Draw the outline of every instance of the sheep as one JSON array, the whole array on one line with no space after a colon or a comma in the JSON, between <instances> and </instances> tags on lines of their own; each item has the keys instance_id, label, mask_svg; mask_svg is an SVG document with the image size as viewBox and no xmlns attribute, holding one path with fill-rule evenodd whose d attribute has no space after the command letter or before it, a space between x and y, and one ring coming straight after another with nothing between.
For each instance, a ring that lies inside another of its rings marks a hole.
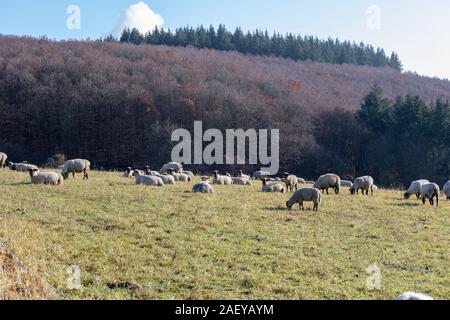
<instances>
[{"instance_id":1,"label":"sheep","mask_svg":"<svg viewBox=\"0 0 450 320\"><path fill-rule=\"evenodd\" d=\"M164 186L164 182L163 181L160 177L154 176L141 175L139 171L138 170L135 174L135 177L136 185L141 185L156 186L160 187Z\"/></svg>"},{"instance_id":2,"label":"sheep","mask_svg":"<svg viewBox=\"0 0 450 320\"><path fill-rule=\"evenodd\" d=\"M233 177L232 180L234 185L248 186L252 186L252 182L248 179L243 177Z\"/></svg>"},{"instance_id":3,"label":"sheep","mask_svg":"<svg viewBox=\"0 0 450 320\"><path fill-rule=\"evenodd\" d=\"M284 193L285 191L285 186L279 183L268 183L266 178L263 178L262 181L263 185L262 186L262 192L275 193Z\"/></svg>"},{"instance_id":4,"label":"sheep","mask_svg":"<svg viewBox=\"0 0 450 320\"><path fill-rule=\"evenodd\" d=\"M50 172L40 172L39 169L28 169L28 171L30 175L31 183L34 184L56 185L62 185L64 180L61 174L60 173Z\"/></svg>"},{"instance_id":5,"label":"sheep","mask_svg":"<svg viewBox=\"0 0 450 320\"><path fill-rule=\"evenodd\" d=\"M327 194L329 194L328 190L329 188L333 188L334 189L336 194L339 194L340 190L340 184L341 180L339 176L335 174L330 173L328 174L322 175L318 180L313 186L313 187L318 189L322 191L322 192L326 191Z\"/></svg>"},{"instance_id":6,"label":"sheep","mask_svg":"<svg viewBox=\"0 0 450 320\"><path fill-rule=\"evenodd\" d=\"M253 178L255 180L259 180L266 177L270 176L270 173L268 172L260 171L256 171L255 173L254 171Z\"/></svg>"},{"instance_id":7,"label":"sheep","mask_svg":"<svg viewBox=\"0 0 450 320\"><path fill-rule=\"evenodd\" d=\"M181 164L174 162L169 162L162 167L160 171L161 174L167 173L170 171L168 170L172 170L176 173L180 173L183 171L183 167Z\"/></svg>"},{"instance_id":8,"label":"sheep","mask_svg":"<svg viewBox=\"0 0 450 320\"><path fill-rule=\"evenodd\" d=\"M71 172L73 176L74 179L75 177L75 173L83 173L83 180L88 180L89 178L89 172L91 164L88 160L82 159L74 159L66 162L63 169L61 173L65 180L66 180Z\"/></svg>"},{"instance_id":9,"label":"sheep","mask_svg":"<svg viewBox=\"0 0 450 320\"><path fill-rule=\"evenodd\" d=\"M305 201L314 203L313 211L318 211L319 205L321 201L321 194L319 189L315 188L305 188L296 191L286 203L286 206L290 211L294 205L298 203L300 205L300 209L304 212L304 203Z\"/></svg>"},{"instance_id":10,"label":"sheep","mask_svg":"<svg viewBox=\"0 0 450 320\"><path fill-rule=\"evenodd\" d=\"M189 182L193 179L190 178L192 177L188 175L183 173L175 173L174 170L170 169L168 173L174 177L176 181L183 182Z\"/></svg>"},{"instance_id":11,"label":"sheep","mask_svg":"<svg viewBox=\"0 0 450 320\"><path fill-rule=\"evenodd\" d=\"M353 187L353 183L351 181L345 180L341 180L340 186L343 187L349 188Z\"/></svg>"},{"instance_id":12,"label":"sheep","mask_svg":"<svg viewBox=\"0 0 450 320\"><path fill-rule=\"evenodd\" d=\"M162 182L163 180L164 185L174 185L176 184L176 180L174 176L173 175L165 174L163 175L149 175L151 176L155 176L161 178Z\"/></svg>"},{"instance_id":13,"label":"sheep","mask_svg":"<svg viewBox=\"0 0 450 320\"><path fill-rule=\"evenodd\" d=\"M297 178L298 180L298 184L307 184L306 180L303 178Z\"/></svg>"},{"instance_id":14,"label":"sheep","mask_svg":"<svg viewBox=\"0 0 450 320\"><path fill-rule=\"evenodd\" d=\"M211 178L208 176L203 176L199 179L204 182L209 180Z\"/></svg>"},{"instance_id":15,"label":"sheep","mask_svg":"<svg viewBox=\"0 0 450 320\"><path fill-rule=\"evenodd\" d=\"M363 190L362 191L363 196L365 191L367 196L368 194L369 196L369 190L371 191L371 195L373 195L374 189L373 191L374 179L370 176L364 176L362 177L358 177L353 184L354 185L350 188L350 192L353 196L355 194L359 194L359 190Z\"/></svg>"},{"instance_id":16,"label":"sheep","mask_svg":"<svg viewBox=\"0 0 450 320\"><path fill-rule=\"evenodd\" d=\"M130 167L129 166L123 174L123 177L129 178L133 178L134 176L134 170Z\"/></svg>"},{"instance_id":17,"label":"sheep","mask_svg":"<svg viewBox=\"0 0 450 320\"><path fill-rule=\"evenodd\" d=\"M434 205L434 198L436 198L436 205L438 208L439 204L439 198L440 190L439 186L435 183L429 183L421 186L420 193L420 197L423 203L425 205L427 198L432 206Z\"/></svg>"},{"instance_id":18,"label":"sheep","mask_svg":"<svg viewBox=\"0 0 450 320\"><path fill-rule=\"evenodd\" d=\"M395 300L402 301L418 301L422 300L424 301L428 301L435 300L430 296L419 293L410 292L406 292L397 297Z\"/></svg>"},{"instance_id":19,"label":"sheep","mask_svg":"<svg viewBox=\"0 0 450 320\"><path fill-rule=\"evenodd\" d=\"M37 170L39 169L36 165L25 163L17 163L9 162L8 166L9 166L11 170L19 172L28 172L29 169Z\"/></svg>"},{"instance_id":20,"label":"sheep","mask_svg":"<svg viewBox=\"0 0 450 320\"><path fill-rule=\"evenodd\" d=\"M214 170L213 182L211 183L218 185L231 185L233 184L233 180L232 178L227 176L222 176L218 174L220 173L216 170L215 172Z\"/></svg>"},{"instance_id":21,"label":"sheep","mask_svg":"<svg viewBox=\"0 0 450 320\"><path fill-rule=\"evenodd\" d=\"M144 170L145 175L149 175L158 176L160 175L160 173L156 171L152 171L150 168L150 166L146 166Z\"/></svg>"},{"instance_id":22,"label":"sheep","mask_svg":"<svg viewBox=\"0 0 450 320\"><path fill-rule=\"evenodd\" d=\"M314 185L316 182L317 181L310 180L305 182L307 183L306 184Z\"/></svg>"},{"instance_id":23,"label":"sheep","mask_svg":"<svg viewBox=\"0 0 450 320\"><path fill-rule=\"evenodd\" d=\"M238 177L240 178L244 178L248 180L251 180L251 177L248 175L244 174L242 170L239 170L238 173Z\"/></svg>"},{"instance_id":24,"label":"sheep","mask_svg":"<svg viewBox=\"0 0 450 320\"><path fill-rule=\"evenodd\" d=\"M425 179L421 179L419 180L413 181L408 189L404 194L404 199L409 199L412 195L416 195L417 199L421 198L420 197L420 190L422 185L430 183L430 181Z\"/></svg>"},{"instance_id":25,"label":"sheep","mask_svg":"<svg viewBox=\"0 0 450 320\"><path fill-rule=\"evenodd\" d=\"M142 170L137 169L133 169L133 177L136 177L137 175L142 176L147 174ZM149 173L148 175L150 175Z\"/></svg>"},{"instance_id":26,"label":"sheep","mask_svg":"<svg viewBox=\"0 0 450 320\"><path fill-rule=\"evenodd\" d=\"M380 188L378 186L374 184L372 187L373 191L376 191Z\"/></svg>"},{"instance_id":27,"label":"sheep","mask_svg":"<svg viewBox=\"0 0 450 320\"><path fill-rule=\"evenodd\" d=\"M283 182L285 183L287 190L293 192L293 191L298 189L298 178L294 175L288 174L290 173L285 173L284 176Z\"/></svg>"},{"instance_id":28,"label":"sheep","mask_svg":"<svg viewBox=\"0 0 450 320\"><path fill-rule=\"evenodd\" d=\"M190 171L184 171L186 170L182 171L182 173L191 177L191 179L195 177L194 173Z\"/></svg>"},{"instance_id":29,"label":"sheep","mask_svg":"<svg viewBox=\"0 0 450 320\"><path fill-rule=\"evenodd\" d=\"M444 185L443 190L443 192L447 199L448 200L450 200L450 180Z\"/></svg>"},{"instance_id":30,"label":"sheep","mask_svg":"<svg viewBox=\"0 0 450 320\"><path fill-rule=\"evenodd\" d=\"M210 183L205 181L196 184L193 186L192 191L194 193L211 193L211 194L215 192L213 186L209 184Z\"/></svg>"},{"instance_id":31,"label":"sheep","mask_svg":"<svg viewBox=\"0 0 450 320\"><path fill-rule=\"evenodd\" d=\"M7 158L8 158L7 154L0 152L0 168L5 168L7 163Z\"/></svg>"}]
</instances>

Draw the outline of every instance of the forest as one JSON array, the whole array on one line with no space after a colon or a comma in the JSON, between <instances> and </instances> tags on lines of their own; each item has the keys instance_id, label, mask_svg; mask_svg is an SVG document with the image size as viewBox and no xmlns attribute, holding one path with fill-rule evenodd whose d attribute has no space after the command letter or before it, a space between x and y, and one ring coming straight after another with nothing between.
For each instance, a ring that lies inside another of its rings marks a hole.
<instances>
[{"instance_id":1,"label":"forest","mask_svg":"<svg viewBox=\"0 0 450 320\"><path fill-rule=\"evenodd\" d=\"M195 120L202 120L204 128L280 129L280 152L281 170L295 173L305 178L314 179L321 174L332 171L349 178L364 174L372 174L380 186L400 186L418 178L428 178L440 183L450 178L450 81L423 77L410 73L400 73L392 68L313 62L214 50L160 45L137 45L112 41L53 41L41 39L0 36L0 151L8 153L11 161L28 161L43 165L51 155L61 154L68 158L83 157L91 160L95 168L112 169L148 165L156 169L169 160L173 144L170 140L172 131L178 128L192 129ZM249 172L260 168L252 166L216 168L225 171L234 171L241 168ZM211 171L210 167L197 166L189 169Z\"/></svg>"},{"instance_id":2,"label":"forest","mask_svg":"<svg viewBox=\"0 0 450 320\"><path fill-rule=\"evenodd\" d=\"M196 28L190 27L178 28L174 31L156 28L153 32L142 34L136 29L125 29L120 38L120 42L138 44L145 44L204 48L225 51L236 51L246 54L273 56L287 58L297 61L312 61L339 64L345 64L368 65L378 67L390 67L398 71L402 71L402 63L398 56L395 52L388 56L383 48L378 48L362 43L354 43L337 39L320 40L316 37L296 35L291 33L284 35L277 33L271 35L266 31L257 30L253 32L243 32L241 28L236 28L234 32L228 31L224 25L220 25L216 30L212 25L208 28L201 26ZM109 36L107 40L114 41L114 37Z\"/></svg>"}]
</instances>

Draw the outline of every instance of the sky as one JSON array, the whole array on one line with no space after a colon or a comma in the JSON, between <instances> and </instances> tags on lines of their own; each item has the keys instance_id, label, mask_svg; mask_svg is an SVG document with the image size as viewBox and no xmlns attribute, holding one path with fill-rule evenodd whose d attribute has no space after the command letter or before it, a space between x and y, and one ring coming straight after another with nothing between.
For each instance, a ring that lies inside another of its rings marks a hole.
<instances>
[{"instance_id":1,"label":"sky","mask_svg":"<svg viewBox=\"0 0 450 320\"><path fill-rule=\"evenodd\" d=\"M172 29L183 26L214 25L225 24L229 30L239 26L246 30L260 29L285 33L290 32L306 35L312 35L325 39L329 37L366 43L382 47L388 52L394 51L398 53L407 71L413 71L423 75L450 79L450 1L446 0L338 0L221 0L113 0L42 0L38 1L22 0L0 0L0 34L36 36L46 36L51 39L95 39L112 34L118 35L124 26L137 27L143 32L157 25Z\"/></svg>"}]
</instances>

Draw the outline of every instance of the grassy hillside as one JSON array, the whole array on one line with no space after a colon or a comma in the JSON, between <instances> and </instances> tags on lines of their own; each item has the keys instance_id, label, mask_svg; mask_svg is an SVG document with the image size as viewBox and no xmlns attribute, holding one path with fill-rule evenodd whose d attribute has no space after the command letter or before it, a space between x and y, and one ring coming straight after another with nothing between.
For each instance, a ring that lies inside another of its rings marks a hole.
<instances>
[{"instance_id":1,"label":"grassy hillside","mask_svg":"<svg viewBox=\"0 0 450 320\"><path fill-rule=\"evenodd\" d=\"M259 193L259 181L252 187L217 187L215 195L197 195L189 193L192 184L180 184L159 189L138 186L116 173L93 172L90 181L68 180L63 187L31 186L27 175L0 169L0 240L37 274L69 298L196 299L390 299L405 291L420 291L441 299L449 298L450 276L449 250L450 202L444 200L439 208L425 207L415 200L403 201L399 190L379 190L374 197L352 197L345 189L340 196L325 195L319 213L284 210L288 195ZM382 271L381 290L369 291L366 286L367 267L375 262ZM81 269L81 290L67 289L67 267L77 264Z\"/></svg>"}]
</instances>

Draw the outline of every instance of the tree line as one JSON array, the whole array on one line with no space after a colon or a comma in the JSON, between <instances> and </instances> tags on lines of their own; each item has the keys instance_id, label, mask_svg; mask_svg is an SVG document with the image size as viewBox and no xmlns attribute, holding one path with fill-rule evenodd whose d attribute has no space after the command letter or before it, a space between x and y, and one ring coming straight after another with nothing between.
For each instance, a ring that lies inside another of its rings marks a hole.
<instances>
[{"instance_id":1,"label":"tree line","mask_svg":"<svg viewBox=\"0 0 450 320\"><path fill-rule=\"evenodd\" d=\"M320 40L316 37L296 35L291 33L284 35L277 33L270 34L266 31L257 30L253 32L244 32L239 26L234 32L228 31L224 25L220 25L216 30L212 25L208 28L201 26L196 28L190 27L177 28L174 32L156 27L153 31L143 34L137 29L124 29L119 41L138 45L146 44L205 48L226 51L237 51L245 54L262 55L269 55L292 59L296 61L303 61L307 60L337 64L347 64L366 65L380 67L390 67L398 71L402 71L402 64L398 56L394 51L390 56L381 48L375 48L362 42L358 44L347 41L341 41L337 39ZM114 40L110 36L107 40Z\"/></svg>"}]
</instances>

